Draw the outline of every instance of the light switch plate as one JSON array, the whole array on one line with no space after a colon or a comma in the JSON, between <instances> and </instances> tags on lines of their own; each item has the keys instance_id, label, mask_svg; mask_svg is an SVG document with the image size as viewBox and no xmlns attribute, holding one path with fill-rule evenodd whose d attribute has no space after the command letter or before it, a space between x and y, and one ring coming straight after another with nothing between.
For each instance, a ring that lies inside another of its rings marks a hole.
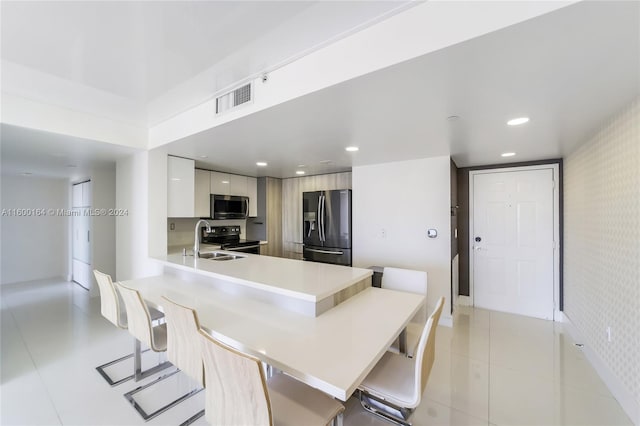
<instances>
[{"instance_id":1,"label":"light switch plate","mask_svg":"<svg viewBox=\"0 0 640 426\"><path fill-rule=\"evenodd\" d=\"M430 238L436 238L438 234L436 229L428 229L427 232L427 236Z\"/></svg>"}]
</instances>

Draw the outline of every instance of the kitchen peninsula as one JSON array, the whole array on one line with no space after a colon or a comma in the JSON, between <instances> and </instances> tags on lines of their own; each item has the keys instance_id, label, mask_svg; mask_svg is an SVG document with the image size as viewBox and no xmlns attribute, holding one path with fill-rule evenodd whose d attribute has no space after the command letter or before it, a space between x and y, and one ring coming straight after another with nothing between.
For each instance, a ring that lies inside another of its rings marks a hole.
<instances>
[{"instance_id":1,"label":"kitchen peninsula","mask_svg":"<svg viewBox=\"0 0 640 426\"><path fill-rule=\"evenodd\" d=\"M214 253L233 255L238 258L223 261L205 258L196 258L179 254L172 254L155 259L163 265L165 274L172 275L186 281L205 283L216 289L230 294L241 295L279 306L288 310L310 316L317 316L337 305L354 295L371 286L372 271L368 269L349 267L266 256L247 254L239 255L233 252L218 251Z\"/></svg>"}]
</instances>

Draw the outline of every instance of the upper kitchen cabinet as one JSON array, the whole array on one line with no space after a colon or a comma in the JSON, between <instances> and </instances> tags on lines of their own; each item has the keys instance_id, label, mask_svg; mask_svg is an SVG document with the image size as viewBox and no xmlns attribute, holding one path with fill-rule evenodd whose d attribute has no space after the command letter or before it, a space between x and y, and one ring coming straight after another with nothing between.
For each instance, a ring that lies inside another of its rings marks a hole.
<instances>
[{"instance_id":1,"label":"upper kitchen cabinet","mask_svg":"<svg viewBox=\"0 0 640 426\"><path fill-rule=\"evenodd\" d=\"M210 188L211 194L222 195L231 195L230 188L230 177L231 175L224 173L212 171L210 175ZM232 194L235 195L241 195L239 194Z\"/></svg>"},{"instance_id":2,"label":"upper kitchen cabinet","mask_svg":"<svg viewBox=\"0 0 640 426\"><path fill-rule=\"evenodd\" d=\"M210 184L211 194L222 195L247 196L247 176L244 176L212 171Z\"/></svg>"},{"instance_id":3,"label":"upper kitchen cabinet","mask_svg":"<svg viewBox=\"0 0 640 426\"><path fill-rule=\"evenodd\" d=\"M190 159L168 156L168 171L167 198L168 202L167 211L168 217L195 217L195 161Z\"/></svg>"},{"instance_id":4,"label":"upper kitchen cabinet","mask_svg":"<svg viewBox=\"0 0 640 426\"><path fill-rule=\"evenodd\" d=\"M91 182L87 181L79 184L74 184L72 188L72 207L90 207L92 203Z\"/></svg>"},{"instance_id":5,"label":"upper kitchen cabinet","mask_svg":"<svg viewBox=\"0 0 640 426\"><path fill-rule=\"evenodd\" d=\"M197 169L195 171L195 210L194 212L196 217L210 217L210 196L211 192L210 188L211 180L211 172L207 170Z\"/></svg>"}]
</instances>

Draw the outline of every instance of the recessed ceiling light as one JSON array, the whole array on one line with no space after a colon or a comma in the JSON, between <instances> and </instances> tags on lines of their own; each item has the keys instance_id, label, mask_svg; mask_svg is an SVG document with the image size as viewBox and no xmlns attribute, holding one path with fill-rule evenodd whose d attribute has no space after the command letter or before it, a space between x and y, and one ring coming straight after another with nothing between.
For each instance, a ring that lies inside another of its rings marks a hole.
<instances>
[{"instance_id":1,"label":"recessed ceiling light","mask_svg":"<svg viewBox=\"0 0 640 426\"><path fill-rule=\"evenodd\" d=\"M208 158L208 156L206 155L199 155L199 158L205 159L203 158Z\"/></svg>"},{"instance_id":2,"label":"recessed ceiling light","mask_svg":"<svg viewBox=\"0 0 640 426\"><path fill-rule=\"evenodd\" d=\"M507 153L502 153L501 156L504 157L511 157L516 155L516 153L512 152L505 152Z\"/></svg>"},{"instance_id":3,"label":"recessed ceiling light","mask_svg":"<svg viewBox=\"0 0 640 426\"><path fill-rule=\"evenodd\" d=\"M182 179L178 178L174 178L176 177L170 179L173 181L179 181Z\"/></svg>"},{"instance_id":4,"label":"recessed ceiling light","mask_svg":"<svg viewBox=\"0 0 640 426\"><path fill-rule=\"evenodd\" d=\"M224 184L229 184L229 181L228 180L224 180L220 182Z\"/></svg>"},{"instance_id":5,"label":"recessed ceiling light","mask_svg":"<svg viewBox=\"0 0 640 426\"><path fill-rule=\"evenodd\" d=\"M268 165L266 162L257 162L256 164L257 166L264 167Z\"/></svg>"},{"instance_id":6,"label":"recessed ceiling light","mask_svg":"<svg viewBox=\"0 0 640 426\"><path fill-rule=\"evenodd\" d=\"M332 160L322 160L318 163L323 164L328 164L332 163Z\"/></svg>"},{"instance_id":7,"label":"recessed ceiling light","mask_svg":"<svg viewBox=\"0 0 640 426\"><path fill-rule=\"evenodd\" d=\"M359 148L355 146L348 146L350 147L346 147L345 150L349 152L355 152L359 150Z\"/></svg>"},{"instance_id":8,"label":"recessed ceiling light","mask_svg":"<svg viewBox=\"0 0 640 426\"><path fill-rule=\"evenodd\" d=\"M508 121L507 124L510 126L515 126L527 123L530 119L527 117L518 117L520 118L515 118Z\"/></svg>"},{"instance_id":9,"label":"recessed ceiling light","mask_svg":"<svg viewBox=\"0 0 640 426\"><path fill-rule=\"evenodd\" d=\"M307 166L304 164L300 164L296 167L301 168L303 168Z\"/></svg>"},{"instance_id":10,"label":"recessed ceiling light","mask_svg":"<svg viewBox=\"0 0 640 426\"><path fill-rule=\"evenodd\" d=\"M71 168L77 168L77 165L71 164L69 164L64 167Z\"/></svg>"},{"instance_id":11,"label":"recessed ceiling light","mask_svg":"<svg viewBox=\"0 0 640 426\"><path fill-rule=\"evenodd\" d=\"M301 170L297 170L296 173L298 175L304 175L305 173L305 171Z\"/></svg>"}]
</instances>

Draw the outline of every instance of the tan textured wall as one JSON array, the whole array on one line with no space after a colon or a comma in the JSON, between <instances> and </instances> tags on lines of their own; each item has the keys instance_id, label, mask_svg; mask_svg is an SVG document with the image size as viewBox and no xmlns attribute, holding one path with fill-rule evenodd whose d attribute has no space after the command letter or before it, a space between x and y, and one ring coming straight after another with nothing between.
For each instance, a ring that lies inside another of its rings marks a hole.
<instances>
[{"instance_id":1,"label":"tan textured wall","mask_svg":"<svg viewBox=\"0 0 640 426\"><path fill-rule=\"evenodd\" d=\"M585 343L593 349L636 400L640 400L640 103L638 99L605 124L595 136L566 158L564 169L564 256L564 270L565 312L586 339ZM612 330L612 341L608 343L606 332L608 325Z\"/></svg>"}]
</instances>

